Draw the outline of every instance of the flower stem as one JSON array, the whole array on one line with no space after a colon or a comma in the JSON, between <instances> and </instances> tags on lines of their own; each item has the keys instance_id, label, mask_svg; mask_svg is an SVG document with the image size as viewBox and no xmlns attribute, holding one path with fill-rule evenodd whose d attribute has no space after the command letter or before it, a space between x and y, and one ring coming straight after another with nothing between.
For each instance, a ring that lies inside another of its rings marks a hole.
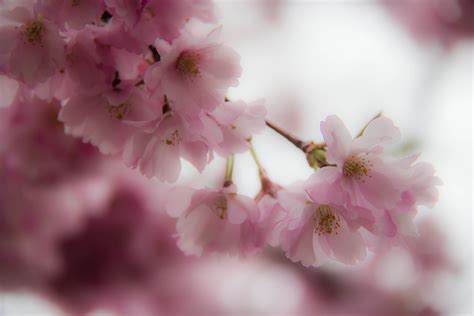
<instances>
[{"instance_id":1,"label":"flower stem","mask_svg":"<svg viewBox=\"0 0 474 316\"><path fill-rule=\"evenodd\" d=\"M262 165L256 153L255 149L251 140L249 140L250 150L250 152L258 168L260 177L261 177L266 174L265 170Z\"/></svg>"},{"instance_id":2,"label":"flower stem","mask_svg":"<svg viewBox=\"0 0 474 316\"><path fill-rule=\"evenodd\" d=\"M226 163L226 167L224 181L224 187L230 186L232 183L233 172L234 164L234 155L232 155L228 157Z\"/></svg>"},{"instance_id":3,"label":"flower stem","mask_svg":"<svg viewBox=\"0 0 474 316\"><path fill-rule=\"evenodd\" d=\"M271 181L261 163L257 155L254 147L251 141L252 140L249 140L250 148L250 152L258 168L260 181L261 183L261 189L255 199L257 202L261 200L266 194L276 197L276 192L281 189L281 187Z\"/></svg>"}]
</instances>

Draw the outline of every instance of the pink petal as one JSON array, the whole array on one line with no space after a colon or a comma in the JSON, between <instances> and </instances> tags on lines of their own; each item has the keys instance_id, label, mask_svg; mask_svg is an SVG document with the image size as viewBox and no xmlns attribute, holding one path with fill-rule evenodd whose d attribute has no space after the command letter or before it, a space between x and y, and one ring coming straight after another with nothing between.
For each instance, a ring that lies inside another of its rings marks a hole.
<instances>
[{"instance_id":1,"label":"pink petal","mask_svg":"<svg viewBox=\"0 0 474 316\"><path fill-rule=\"evenodd\" d=\"M380 146L396 142L401 138L400 130L394 126L393 121L383 116L382 116L369 123L362 136L354 140L354 146L360 150L367 151L375 146Z\"/></svg>"},{"instance_id":2,"label":"pink petal","mask_svg":"<svg viewBox=\"0 0 474 316\"><path fill-rule=\"evenodd\" d=\"M305 187L306 191L313 201L317 201L321 204L343 204L344 194L343 190L340 187L339 182L342 177L340 170L336 167L329 166L318 169L306 182Z\"/></svg>"},{"instance_id":3,"label":"pink petal","mask_svg":"<svg viewBox=\"0 0 474 316\"><path fill-rule=\"evenodd\" d=\"M152 160L154 173L160 180L171 183L176 181L178 178L180 173L181 167L179 152L177 146L172 146L161 143L158 143L154 152Z\"/></svg>"},{"instance_id":4,"label":"pink petal","mask_svg":"<svg viewBox=\"0 0 474 316\"><path fill-rule=\"evenodd\" d=\"M346 264L354 264L358 261L363 260L366 256L366 246L362 237L359 233L355 231L351 231L344 223L339 230L337 234L333 233L320 238L325 238L332 252L332 256Z\"/></svg>"},{"instance_id":5,"label":"pink petal","mask_svg":"<svg viewBox=\"0 0 474 316\"><path fill-rule=\"evenodd\" d=\"M323 135L325 142L327 146L327 161L331 163L335 163L342 166L346 158L349 154L351 149L352 138L349 132L340 118L334 115L326 117L326 121L321 121L321 131Z\"/></svg>"},{"instance_id":6,"label":"pink petal","mask_svg":"<svg viewBox=\"0 0 474 316\"><path fill-rule=\"evenodd\" d=\"M186 209L190 206L194 191L194 190L188 187L174 187L167 192L165 208L167 212L171 217L176 218L180 217Z\"/></svg>"}]
</instances>

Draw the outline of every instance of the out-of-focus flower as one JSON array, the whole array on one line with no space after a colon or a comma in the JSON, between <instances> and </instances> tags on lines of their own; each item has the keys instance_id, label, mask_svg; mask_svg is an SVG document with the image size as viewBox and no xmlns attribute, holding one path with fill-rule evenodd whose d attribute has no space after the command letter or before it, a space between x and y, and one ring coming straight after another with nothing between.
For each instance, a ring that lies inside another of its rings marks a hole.
<instances>
[{"instance_id":1,"label":"out-of-focus flower","mask_svg":"<svg viewBox=\"0 0 474 316\"><path fill-rule=\"evenodd\" d=\"M172 0L125 1L115 0L106 0L107 5L119 20L123 21L128 25L133 27L132 32L141 42L145 42L151 44L158 38L171 42L180 36L182 30L191 18L192 18L208 23L215 22L214 5L210 0L182 0L178 1Z\"/></svg>"},{"instance_id":2,"label":"out-of-focus flower","mask_svg":"<svg viewBox=\"0 0 474 316\"><path fill-rule=\"evenodd\" d=\"M104 11L105 7L103 0L41 0L36 3L35 9L48 19L55 22L59 27L64 28L71 27L69 28L79 29L88 24L97 24L100 22L100 18Z\"/></svg>"},{"instance_id":3,"label":"out-of-focus flower","mask_svg":"<svg viewBox=\"0 0 474 316\"><path fill-rule=\"evenodd\" d=\"M271 23L275 23L280 22L281 16L282 15L283 7L285 4L285 0L258 0L258 4L262 12L264 17L267 21Z\"/></svg>"},{"instance_id":4,"label":"out-of-focus flower","mask_svg":"<svg viewBox=\"0 0 474 316\"><path fill-rule=\"evenodd\" d=\"M88 197L88 190L96 191L95 195L101 193L101 185L94 174L100 170L103 160L95 148L64 134L63 127L56 117L60 107L58 102L46 102L21 94L9 108L1 109L0 131L3 141L0 147L0 219L0 260L2 264L0 270L0 287L6 288L37 287L58 270L59 264L56 251L56 242L64 235L77 227L84 213L85 205L89 211L94 209L95 200Z\"/></svg>"},{"instance_id":5,"label":"out-of-focus flower","mask_svg":"<svg viewBox=\"0 0 474 316\"><path fill-rule=\"evenodd\" d=\"M15 80L3 75L0 75L0 108L8 107L9 106L13 103L17 96L20 88L20 84Z\"/></svg>"},{"instance_id":6,"label":"out-of-focus flower","mask_svg":"<svg viewBox=\"0 0 474 316\"><path fill-rule=\"evenodd\" d=\"M103 205L90 215L84 218L80 227L62 238L57 245L59 268L46 285L53 297L69 310L82 314L97 308L109 308L123 313L132 312L126 308L131 308L135 299L145 299L143 308L147 310L149 295L143 290L138 290L142 286L150 290L150 286L168 286L155 283L156 272L179 263L180 253L176 247L172 237L173 224L160 213L159 205L160 187L137 174L117 166L104 173L108 190L100 197ZM166 306L166 299L154 303L160 311L160 305ZM165 297L167 293L159 293Z\"/></svg>"},{"instance_id":7,"label":"out-of-focus flower","mask_svg":"<svg viewBox=\"0 0 474 316\"><path fill-rule=\"evenodd\" d=\"M441 1L433 0L380 0L391 12L396 17L409 29L415 38L421 41L435 40L448 47L463 39L471 39L474 35L474 3L470 0L445 0Z\"/></svg>"},{"instance_id":8,"label":"out-of-focus flower","mask_svg":"<svg viewBox=\"0 0 474 316\"><path fill-rule=\"evenodd\" d=\"M3 140L0 146L0 168L3 176L26 184L37 185L48 185L55 182L68 180L72 177L95 171L98 163L102 161L101 157L95 148L80 141L64 134L64 126L56 119L60 108L59 102L55 101L48 103L33 97L23 96L7 109L1 109L0 128L0 134Z\"/></svg>"}]
</instances>

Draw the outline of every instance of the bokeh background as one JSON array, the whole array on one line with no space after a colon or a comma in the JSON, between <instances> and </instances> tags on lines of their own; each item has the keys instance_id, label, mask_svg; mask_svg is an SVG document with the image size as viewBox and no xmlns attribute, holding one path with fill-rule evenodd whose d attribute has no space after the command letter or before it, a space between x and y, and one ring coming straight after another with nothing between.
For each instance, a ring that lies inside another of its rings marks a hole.
<instances>
[{"instance_id":1,"label":"bokeh background","mask_svg":"<svg viewBox=\"0 0 474 316\"><path fill-rule=\"evenodd\" d=\"M216 257L197 260L191 259L161 274L168 276L159 281L180 284L185 277L191 280L184 285L175 285L168 299L184 306L192 303L195 289L203 296L193 309L180 309L179 315L470 315L472 311L472 136L474 9L471 2L445 0L394 1L346 0L295 1L273 0L226 1L216 1L223 26L223 39L241 54L243 71L240 86L231 91L230 98L248 100L264 98L272 121L306 140L321 140L318 123L330 114L338 114L355 135L369 119L380 112L394 120L402 132L402 145L393 148L393 154L403 156L421 151L420 159L432 163L443 181L437 206L433 209L421 209L418 218L427 236L415 251L422 253L428 249L428 258L420 264L406 251L394 249L380 258L371 258L355 268L332 263L318 269L306 269L281 259L281 254L269 252L257 257L244 260ZM312 173L301 152L269 129L254 138L257 153L272 179L283 185L307 178ZM0 316L62 315L63 311L44 296L22 290L0 293ZM260 190L256 170L249 154L236 156L235 178L240 191L253 196ZM217 158L201 178L189 165L181 182L208 185L220 181L224 161ZM137 296L133 301L134 306L124 308L126 315L150 315L143 308L151 298L142 299L139 289L127 292ZM87 315L117 315L106 308L100 308ZM206 300L219 308L204 307ZM429 6L429 11L423 11L422 5ZM461 4L468 6L463 14ZM146 293L159 291L154 287Z\"/></svg>"}]
</instances>

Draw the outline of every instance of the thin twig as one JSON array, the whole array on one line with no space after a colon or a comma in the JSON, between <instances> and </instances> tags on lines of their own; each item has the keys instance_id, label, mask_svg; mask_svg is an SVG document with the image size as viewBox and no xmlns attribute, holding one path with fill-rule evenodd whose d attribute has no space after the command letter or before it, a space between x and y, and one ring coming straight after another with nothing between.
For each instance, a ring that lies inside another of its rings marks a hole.
<instances>
[{"instance_id":1,"label":"thin twig","mask_svg":"<svg viewBox=\"0 0 474 316\"><path fill-rule=\"evenodd\" d=\"M306 142L303 141L292 135L288 132L277 126L273 123L267 120L266 121L266 125L285 138L298 148L304 152L306 153L306 151L310 143Z\"/></svg>"}]
</instances>

